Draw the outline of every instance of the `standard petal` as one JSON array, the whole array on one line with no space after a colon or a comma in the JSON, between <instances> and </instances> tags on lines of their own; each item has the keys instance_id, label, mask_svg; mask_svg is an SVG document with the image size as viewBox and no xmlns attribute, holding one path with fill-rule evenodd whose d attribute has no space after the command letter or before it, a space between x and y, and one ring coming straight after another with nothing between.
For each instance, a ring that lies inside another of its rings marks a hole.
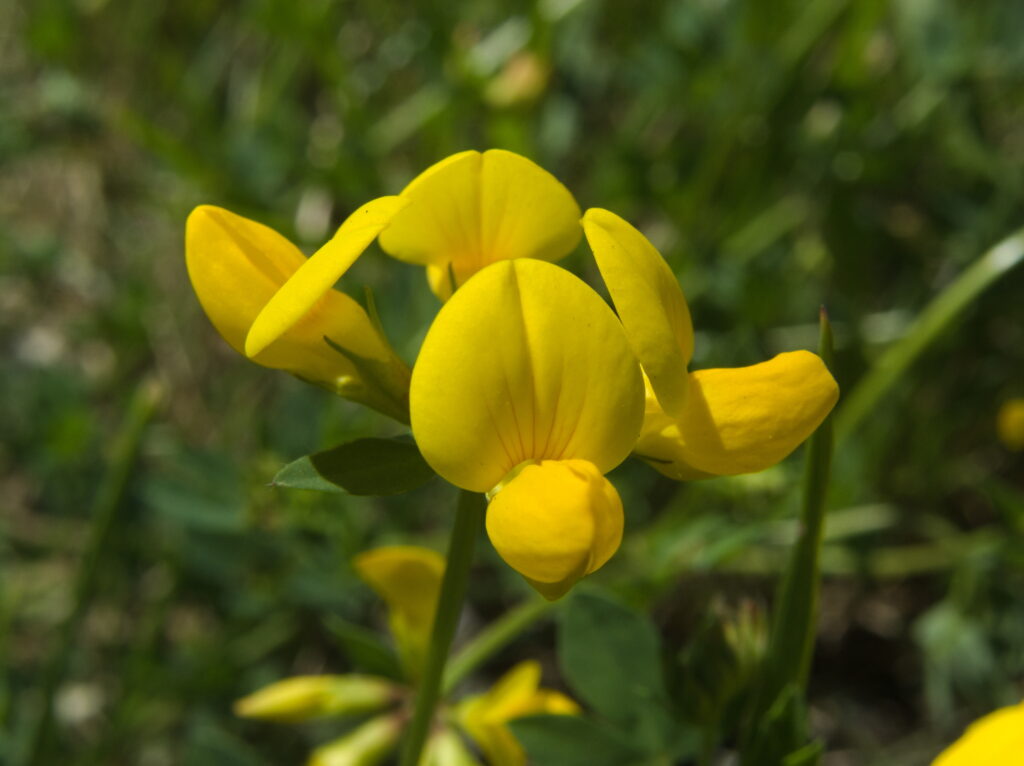
<instances>
[{"instance_id":1,"label":"standard petal","mask_svg":"<svg viewBox=\"0 0 1024 766\"><path fill-rule=\"evenodd\" d=\"M649 460L652 466L671 478L682 479L704 478L708 475L732 475L761 471L783 460L818 427L836 403L839 392L837 384L820 358L806 350L781 354L768 361L747 367L703 370L689 375L690 389L682 417L675 419L648 407L644 428L635 448L636 454Z\"/></svg>"},{"instance_id":2,"label":"standard petal","mask_svg":"<svg viewBox=\"0 0 1024 766\"><path fill-rule=\"evenodd\" d=\"M582 458L596 464L601 473L612 469L630 453L642 420L643 399L641 374L617 318L597 294L568 271L542 261L524 259L491 265L460 288L439 313L427 334L414 369L410 397L413 433L426 460L445 480L476 493L491 491L514 467L527 460Z\"/></svg>"},{"instance_id":3,"label":"standard petal","mask_svg":"<svg viewBox=\"0 0 1024 766\"><path fill-rule=\"evenodd\" d=\"M314 307L322 297L330 292L335 284L367 247L390 222L395 214L407 204L407 200L394 196L375 199L361 207L347 218L328 242L302 264L263 307L248 332L245 342L245 353L252 358L290 329Z\"/></svg>"},{"instance_id":4,"label":"standard petal","mask_svg":"<svg viewBox=\"0 0 1024 766\"><path fill-rule=\"evenodd\" d=\"M569 191L558 180L527 158L504 150L490 150L483 153L469 151L456 154L429 168L408 185L401 195L410 203L380 236L381 247L392 256L413 263L434 267L430 281L433 291L445 299L454 291L449 275L453 275L458 286L483 267L499 260L522 258L557 260L575 248L581 236L579 207Z\"/></svg>"},{"instance_id":5,"label":"standard petal","mask_svg":"<svg viewBox=\"0 0 1024 766\"><path fill-rule=\"evenodd\" d=\"M620 546L623 526L623 507L617 491L592 463L582 460L564 461L545 461L525 466L492 499L487 509L486 528L493 545L505 561L524 576L543 596L552 600L563 596L577 580L601 567Z\"/></svg>"},{"instance_id":6,"label":"standard petal","mask_svg":"<svg viewBox=\"0 0 1024 766\"><path fill-rule=\"evenodd\" d=\"M666 262L650 242L635 227L608 210L591 208L583 217L583 227L601 273L634 351L650 380L662 408L675 418L682 415L687 393L687 369L693 350L694 336L688 305L676 278Z\"/></svg>"}]
</instances>

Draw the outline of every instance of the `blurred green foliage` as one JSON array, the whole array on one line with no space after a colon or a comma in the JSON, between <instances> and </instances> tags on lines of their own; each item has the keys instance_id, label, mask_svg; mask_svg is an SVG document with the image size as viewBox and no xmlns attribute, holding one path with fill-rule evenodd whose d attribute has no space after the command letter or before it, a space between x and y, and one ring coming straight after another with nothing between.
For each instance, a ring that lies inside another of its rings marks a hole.
<instances>
[{"instance_id":1,"label":"blurred green foliage","mask_svg":"<svg viewBox=\"0 0 1024 766\"><path fill-rule=\"evenodd\" d=\"M452 497L434 483L398 499L322 496L266 486L283 463L348 438L394 434L382 419L236 357L209 326L188 286L182 255L183 221L196 203L217 203L269 224L312 249L361 201L396 190L427 165L462 148L505 147L531 156L565 182L584 206L607 206L638 224L667 255L689 298L698 332L695 366L749 364L781 350L815 346L817 305L827 303L836 331L838 380L848 393L929 302L986 249L1024 223L1024 4L946 0L662 1L628 4L597 0L394 2L149 0L14 0L0 4L0 562L0 761L7 762L26 739L59 626L72 608L74 575L88 539L91 505L137 382L154 379L165 394L162 409L146 432L57 692L51 754L67 764L267 764L293 762L332 733L328 724L298 731L236 721L229 702L263 683L298 672L342 671L359 661L326 625L380 625L384 616L347 566L354 552L384 541L440 543L450 526ZM996 443L993 420L1000 401L1024 393L1024 270L998 280L936 338L838 450L825 537L823 615L811 680L811 723L834 764L923 764L972 716L1020 697L1024 668L1024 459ZM627 507L625 548L594 580L653 617L664 653L676 657L701 631L708 603L767 598L795 532L797 459L762 474L679 486L636 464L613 474ZM373 252L359 261L345 287L373 286L386 329L410 361L436 306L419 271ZM524 597L525 588L486 547L471 586L467 630L475 630ZM525 655L544 659L556 684L554 635L544 626L529 632L484 669L482 683ZM582 245L570 265L595 275Z\"/></svg>"}]
</instances>

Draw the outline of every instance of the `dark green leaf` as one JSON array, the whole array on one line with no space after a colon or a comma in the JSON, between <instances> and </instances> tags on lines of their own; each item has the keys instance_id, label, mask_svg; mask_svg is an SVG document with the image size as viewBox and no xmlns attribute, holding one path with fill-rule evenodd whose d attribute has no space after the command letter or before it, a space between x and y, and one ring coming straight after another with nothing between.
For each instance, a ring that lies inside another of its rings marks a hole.
<instances>
[{"instance_id":1,"label":"dark green leaf","mask_svg":"<svg viewBox=\"0 0 1024 766\"><path fill-rule=\"evenodd\" d=\"M511 730L527 752L531 766L625 766L638 761L644 756L616 733L587 719L575 716L544 715L521 718L510 722Z\"/></svg>"},{"instance_id":2,"label":"dark green leaf","mask_svg":"<svg viewBox=\"0 0 1024 766\"><path fill-rule=\"evenodd\" d=\"M653 626L646 617L607 597L591 592L577 592L563 610L560 626L559 657L564 674L577 695L604 716L625 726L637 726L636 736L653 744L663 743L672 726L668 718L659 638Z\"/></svg>"},{"instance_id":3,"label":"dark green leaf","mask_svg":"<svg viewBox=\"0 0 1024 766\"><path fill-rule=\"evenodd\" d=\"M273 485L290 488L358 495L391 495L404 493L426 484L435 474L412 441L405 439L364 438L300 458L282 468L274 478Z\"/></svg>"}]
</instances>

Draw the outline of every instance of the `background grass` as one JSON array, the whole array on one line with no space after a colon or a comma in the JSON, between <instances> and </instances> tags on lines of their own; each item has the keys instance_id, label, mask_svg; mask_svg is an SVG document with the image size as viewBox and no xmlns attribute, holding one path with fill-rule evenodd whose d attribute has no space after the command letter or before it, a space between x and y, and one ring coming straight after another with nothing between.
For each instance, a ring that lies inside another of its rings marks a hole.
<instances>
[{"instance_id":1,"label":"background grass","mask_svg":"<svg viewBox=\"0 0 1024 766\"><path fill-rule=\"evenodd\" d=\"M58 680L51 751L67 764L244 764L296 762L326 731L246 724L230 716L230 700L280 675L349 667L322 616L381 626L382 613L346 563L356 551L380 542L440 543L450 523L452 498L436 485L395 500L329 499L265 486L284 461L351 436L394 431L384 420L236 357L208 325L188 285L182 254L183 219L196 203L219 204L268 223L311 250L361 201L397 190L422 168L457 150L498 146L527 154L563 179L584 206L609 207L637 223L665 253L682 281L698 329L695 367L754 363L781 350L815 346L817 306L827 304L836 331L838 380L847 394L933 298L987 249L1024 223L1024 5L932 0L613 2L579 1L425 3L254 0L230 4L193 0L0 2L0 590L0 762L26 737L62 623L75 602L74 573L86 549L93 503L136 390L153 382L162 394L159 410L128 459L136 460L96 573L95 590ZM924 764L970 717L1021 697L1024 668L1024 461L995 440L994 415L1001 400L1024 393L1024 270L1009 271L947 327L838 447L824 557L824 611L811 683L812 721L830 749L826 764ZM756 476L678 486L635 464L615 472L629 516L625 548L597 579L654 613L669 647L684 647L709 599L764 601L792 536L798 459ZM369 252L345 286L373 285L388 332L410 361L436 306L420 271ZM472 587L468 630L501 613L527 590L487 549ZM492 678L519 656L552 657L552 633L539 627L487 666ZM595 276L582 245L569 265Z\"/></svg>"}]
</instances>

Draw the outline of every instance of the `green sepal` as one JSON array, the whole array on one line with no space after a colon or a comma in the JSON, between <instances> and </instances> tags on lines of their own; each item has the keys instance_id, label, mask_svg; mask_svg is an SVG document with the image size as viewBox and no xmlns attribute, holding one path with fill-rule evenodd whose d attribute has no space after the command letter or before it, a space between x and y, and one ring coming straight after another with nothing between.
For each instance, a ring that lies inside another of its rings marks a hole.
<instances>
[{"instance_id":1,"label":"green sepal","mask_svg":"<svg viewBox=\"0 0 1024 766\"><path fill-rule=\"evenodd\" d=\"M273 479L272 485L289 488L355 495L393 495L405 493L426 484L436 475L423 458L414 442L406 438L362 438L330 449L305 456L285 465Z\"/></svg>"}]
</instances>

